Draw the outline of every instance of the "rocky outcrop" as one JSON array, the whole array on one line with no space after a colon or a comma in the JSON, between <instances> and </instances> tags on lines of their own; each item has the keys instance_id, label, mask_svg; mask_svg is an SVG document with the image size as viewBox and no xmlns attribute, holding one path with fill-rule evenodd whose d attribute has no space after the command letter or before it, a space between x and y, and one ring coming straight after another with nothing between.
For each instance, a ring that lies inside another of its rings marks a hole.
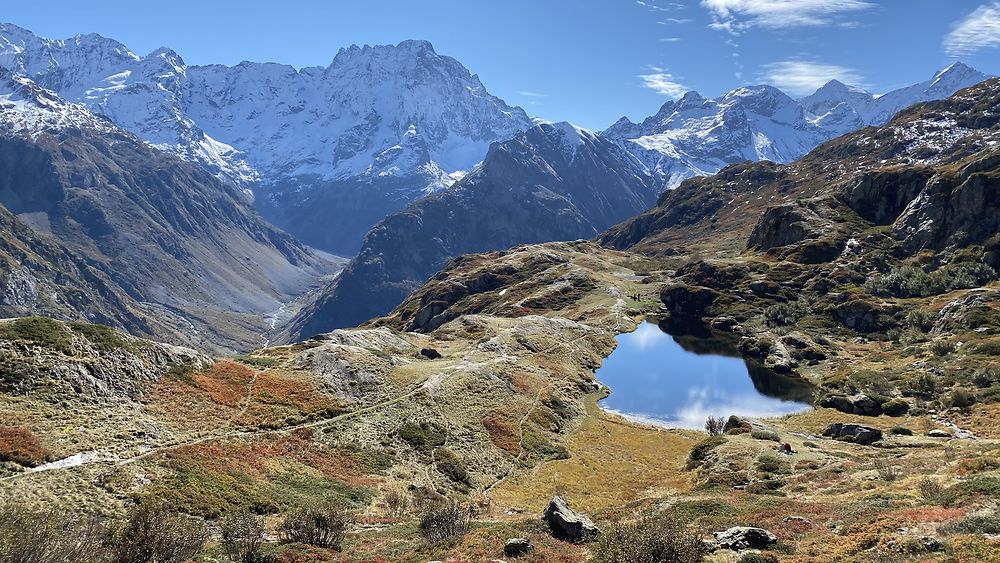
<instances>
[{"instance_id":1,"label":"rocky outcrop","mask_svg":"<svg viewBox=\"0 0 1000 563\"><path fill-rule=\"evenodd\" d=\"M847 187L840 197L851 209L863 218L877 225L888 225L893 223L897 218L924 188L927 182L935 172L928 167L919 167L899 169L880 169L862 174L857 180Z\"/></svg>"},{"instance_id":2,"label":"rocky outcrop","mask_svg":"<svg viewBox=\"0 0 1000 563\"><path fill-rule=\"evenodd\" d=\"M745 549L765 549L778 542L778 538L774 534L767 530L762 528L741 526L737 527L732 527L726 530L713 533L717 547L737 551Z\"/></svg>"},{"instance_id":3,"label":"rocky outcrop","mask_svg":"<svg viewBox=\"0 0 1000 563\"><path fill-rule=\"evenodd\" d=\"M819 405L822 407L835 409L841 412L866 416L880 416L883 412L881 403L872 398L867 395L859 393L851 396L837 395L829 395L820 400Z\"/></svg>"},{"instance_id":4,"label":"rocky outcrop","mask_svg":"<svg viewBox=\"0 0 1000 563\"><path fill-rule=\"evenodd\" d=\"M581 542L595 538L600 534L600 529L585 515L571 509L565 499L559 496L554 496L543 513L543 519L549 526L552 533L556 538L575 543Z\"/></svg>"},{"instance_id":5,"label":"rocky outcrop","mask_svg":"<svg viewBox=\"0 0 1000 563\"><path fill-rule=\"evenodd\" d=\"M940 250L948 247L982 243L1000 231L1000 179L995 172L1000 166L997 159L998 153L986 155L967 165L957 178L944 174L934 177L893 224L893 231L908 252L915 253L925 249Z\"/></svg>"},{"instance_id":6,"label":"rocky outcrop","mask_svg":"<svg viewBox=\"0 0 1000 563\"><path fill-rule=\"evenodd\" d=\"M144 394L148 387L169 372L186 373L210 366L213 360L190 349L145 341L103 326L80 323L64 323L45 318L36 318L0 320L0 392L15 395L58 396L68 394L89 402L101 399L120 400L135 400Z\"/></svg>"},{"instance_id":7,"label":"rocky outcrop","mask_svg":"<svg viewBox=\"0 0 1000 563\"><path fill-rule=\"evenodd\" d=\"M870 445L881 439L883 435L881 430L873 427L856 424L844 423L835 423L828 426L823 433L823 436L830 437L836 440L854 443L862 445Z\"/></svg>"},{"instance_id":8,"label":"rocky outcrop","mask_svg":"<svg viewBox=\"0 0 1000 563\"><path fill-rule=\"evenodd\" d=\"M795 202L767 209L761 216L750 235L746 247L764 251L797 243L807 239L817 239L829 232L832 226L831 222L820 217L814 208L802 201Z\"/></svg>"},{"instance_id":9,"label":"rocky outcrop","mask_svg":"<svg viewBox=\"0 0 1000 563\"><path fill-rule=\"evenodd\" d=\"M663 288L660 293L661 301L670 313L679 316L704 316L708 310L720 297L720 293L710 288L683 284L675 284Z\"/></svg>"},{"instance_id":10,"label":"rocky outcrop","mask_svg":"<svg viewBox=\"0 0 1000 563\"><path fill-rule=\"evenodd\" d=\"M978 288L969 291L960 297L944 305L937 316L932 333L939 334L957 330L995 330L1000 316L997 312L1000 308L1000 291L990 288Z\"/></svg>"},{"instance_id":11,"label":"rocky outcrop","mask_svg":"<svg viewBox=\"0 0 1000 563\"><path fill-rule=\"evenodd\" d=\"M885 328L888 321L885 309L868 301L860 299L856 299L835 305L831 310L833 318L848 328L857 332L865 333L872 332Z\"/></svg>"}]
</instances>

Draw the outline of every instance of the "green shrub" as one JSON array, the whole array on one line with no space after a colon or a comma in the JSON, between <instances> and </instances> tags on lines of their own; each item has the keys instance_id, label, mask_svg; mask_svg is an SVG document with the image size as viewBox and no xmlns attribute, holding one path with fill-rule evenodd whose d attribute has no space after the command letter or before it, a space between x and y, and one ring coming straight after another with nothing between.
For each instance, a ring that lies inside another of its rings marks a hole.
<instances>
[{"instance_id":1,"label":"green shrub","mask_svg":"<svg viewBox=\"0 0 1000 563\"><path fill-rule=\"evenodd\" d=\"M867 290L875 295L904 298L932 296L957 289L968 289L982 286L996 278L996 272L986 264L965 262L964 263L950 264L930 273L913 266L902 266L886 274L870 279L865 285Z\"/></svg>"},{"instance_id":2,"label":"green shrub","mask_svg":"<svg viewBox=\"0 0 1000 563\"><path fill-rule=\"evenodd\" d=\"M74 332L86 338L97 349L103 351L108 351L121 348L131 348L128 342L114 329L108 326L79 322L72 322L68 324Z\"/></svg>"},{"instance_id":3,"label":"green shrub","mask_svg":"<svg viewBox=\"0 0 1000 563\"><path fill-rule=\"evenodd\" d=\"M979 354L994 356L1000 356L1000 341L993 340L991 341L983 342L978 344L974 347L974 351Z\"/></svg>"},{"instance_id":4,"label":"green shrub","mask_svg":"<svg viewBox=\"0 0 1000 563\"><path fill-rule=\"evenodd\" d=\"M447 541L456 540L466 535L471 527L473 510L471 505L466 505L453 500L433 505L422 513L419 525L420 532L427 542L432 544Z\"/></svg>"},{"instance_id":5,"label":"green shrub","mask_svg":"<svg viewBox=\"0 0 1000 563\"><path fill-rule=\"evenodd\" d=\"M960 388L955 388L949 395L947 399L948 406L962 408L968 408L975 404L977 399L975 393L966 389Z\"/></svg>"},{"instance_id":6,"label":"green shrub","mask_svg":"<svg viewBox=\"0 0 1000 563\"><path fill-rule=\"evenodd\" d=\"M717 447L727 442L726 438L719 436L713 436L703 440L694 446L688 456L688 467L691 468L701 464L707 457L710 452Z\"/></svg>"},{"instance_id":7,"label":"green shrub","mask_svg":"<svg viewBox=\"0 0 1000 563\"><path fill-rule=\"evenodd\" d=\"M69 332L64 325L52 319L44 317L29 317L8 321L0 322L0 340L8 340L23 341L35 346L56 350L67 354L72 353L72 342Z\"/></svg>"},{"instance_id":8,"label":"green shrub","mask_svg":"<svg viewBox=\"0 0 1000 563\"><path fill-rule=\"evenodd\" d=\"M913 391L920 395L927 397L933 396L937 394L938 387L938 383L934 376L925 372L921 372L907 381L907 386Z\"/></svg>"},{"instance_id":9,"label":"green shrub","mask_svg":"<svg viewBox=\"0 0 1000 563\"><path fill-rule=\"evenodd\" d=\"M914 435L913 430L902 426L896 426L890 429L890 433L894 435L901 435L910 436Z\"/></svg>"},{"instance_id":10,"label":"green shrub","mask_svg":"<svg viewBox=\"0 0 1000 563\"><path fill-rule=\"evenodd\" d=\"M869 292L876 295L888 297L922 297L945 292L944 288L938 280L920 268L909 266L902 266L886 274L869 279L865 285Z\"/></svg>"},{"instance_id":11,"label":"green shrub","mask_svg":"<svg viewBox=\"0 0 1000 563\"><path fill-rule=\"evenodd\" d=\"M440 472L454 482L467 486L471 484L470 478L464 462L453 452L447 448L441 447L434 450L435 465L439 472Z\"/></svg>"},{"instance_id":12,"label":"green shrub","mask_svg":"<svg viewBox=\"0 0 1000 563\"><path fill-rule=\"evenodd\" d=\"M207 528L201 519L168 511L163 506L149 505L139 505L128 514L123 523L111 532L110 541L114 555L112 559L113 563L179 563L191 559L201 551L208 539Z\"/></svg>"},{"instance_id":13,"label":"green shrub","mask_svg":"<svg viewBox=\"0 0 1000 563\"><path fill-rule=\"evenodd\" d=\"M952 353L956 350L956 345L952 342L945 340L936 340L930 344L930 351L937 356L946 356Z\"/></svg>"},{"instance_id":14,"label":"green shrub","mask_svg":"<svg viewBox=\"0 0 1000 563\"><path fill-rule=\"evenodd\" d=\"M946 524L940 528L942 533L949 534L991 534L993 535L1000 534L1000 512L994 511L992 514L980 516L971 516L957 522Z\"/></svg>"},{"instance_id":15,"label":"green shrub","mask_svg":"<svg viewBox=\"0 0 1000 563\"><path fill-rule=\"evenodd\" d=\"M759 471L772 473L780 471L783 465L781 460L775 454L768 452L764 452L758 456L755 466Z\"/></svg>"},{"instance_id":16,"label":"green shrub","mask_svg":"<svg viewBox=\"0 0 1000 563\"><path fill-rule=\"evenodd\" d=\"M766 323L771 326L788 326L793 325L799 321L807 313L808 308L798 302L788 302L784 303L778 303L764 309L763 314Z\"/></svg>"},{"instance_id":17,"label":"green shrub","mask_svg":"<svg viewBox=\"0 0 1000 563\"><path fill-rule=\"evenodd\" d=\"M522 432L523 433L521 442L525 452L529 457L537 459L546 460L568 459L569 454L565 447L551 442L544 436L542 432L531 425L525 425Z\"/></svg>"},{"instance_id":18,"label":"green shrub","mask_svg":"<svg viewBox=\"0 0 1000 563\"><path fill-rule=\"evenodd\" d=\"M864 393L874 398L884 397L894 393L895 387L883 374L870 371L861 371L850 376L845 383L846 386L851 393Z\"/></svg>"},{"instance_id":19,"label":"green shrub","mask_svg":"<svg viewBox=\"0 0 1000 563\"><path fill-rule=\"evenodd\" d=\"M759 428L753 428L750 432L750 436L755 439L760 440L767 440L776 442L780 442L780 436L775 432L770 430Z\"/></svg>"},{"instance_id":20,"label":"green shrub","mask_svg":"<svg viewBox=\"0 0 1000 563\"><path fill-rule=\"evenodd\" d=\"M322 504L295 510L287 514L277 529L283 541L289 543L300 543L339 551L343 540L351 520L349 513L339 504L329 502Z\"/></svg>"},{"instance_id":21,"label":"green shrub","mask_svg":"<svg viewBox=\"0 0 1000 563\"><path fill-rule=\"evenodd\" d=\"M106 531L102 522L94 518L82 518L66 513L53 510L33 511L16 502L9 501L0 508L0 561L7 563L60 563L80 561L106 561L109 554L104 539Z\"/></svg>"},{"instance_id":22,"label":"green shrub","mask_svg":"<svg viewBox=\"0 0 1000 563\"><path fill-rule=\"evenodd\" d=\"M996 469L1000 469L1000 459L981 457L975 458L967 458L963 459L959 462L959 466L964 473L979 473Z\"/></svg>"},{"instance_id":23,"label":"green shrub","mask_svg":"<svg viewBox=\"0 0 1000 563\"><path fill-rule=\"evenodd\" d=\"M972 380L973 384L980 388L988 388L999 382L1000 384L1000 369L993 367L979 368L973 375Z\"/></svg>"},{"instance_id":24,"label":"green shrub","mask_svg":"<svg viewBox=\"0 0 1000 563\"><path fill-rule=\"evenodd\" d=\"M165 375L167 377L189 385L194 385L193 376L196 370L194 365L190 362L168 365Z\"/></svg>"},{"instance_id":25,"label":"green shrub","mask_svg":"<svg viewBox=\"0 0 1000 563\"><path fill-rule=\"evenodd\" d=\"M997 278L997 272L988 265L977 262L961 262L947 265L934 273L940 279L942 284L949 290L978 288Z\"/></svg>"},{"instance_id":26,"label":"green shrub","mask_svg":"<svg viewBox=\"0 0 1000 563\"><path fill-rule=\"evenodd\" d=\"M782 479L762 479L749 484L746 489L747 493L761 495L775 494L778 490L786 485L786 481Z\"/></svg>"},{"instance_id":27,"label":"green shrub","mask_svg":"<svg viewBox=\"0 0 1000 563\"><path fill-rule=\"evenodd\" d=\"M405 442L422 454L429 455L436 447L443 446L446 440L446 431L434 422L422 422L420 423L406 423L401 426L397 432L398 436Z\"/></svg>"},{"instance_id":28,"label":"green shrub","mask_svg":"<svg viewBox=\"0 0 1000 563\"><path fill-rule=\"evenodd\" d=\"M1000 402L1000 385L995 385L987 389L981 391L978 397L978 401L985 403L996 403Z\"/></svg>"},{"instance_id":29,"label":"green shrub","mask_svg":"<svg viewBox=\"0 0 1000 563\"><path fill-rule=\"evenodd\" d=\"M996 498L1000 498L1000 478L996 477L983 476L969 479L955 484L945 489L933 498L934 502L946 506L951 506L959 504L968 499L976 497Z\"/></svg>"},{"instance_id":30,"label":"green shrub","mask_svg":"<svg viewBox=\"0 0 1000 563\"><path fill-rule=\"evenodd\" d=\"M233 563L272 563L276 558L265 551L267 529L263 518L247 510L240 510L227 514L223 519L221 525L221 544L226 554Z\"/></svg>"},{"instance_id":31,"label":"green shrub","mask_svg":"<svg viewBox=\"0 0 1000 563\"><path fill-rule=\"evenodd\" d=\"M895 417L902 416L908 412L909 408L909 404L905 399L899 398L895 398L881 404L881 408L886 415Z\"/></svg>"},{"instance_id":32,"label":"green shrub","mask_svg":"<svg viewBox=\"0 0 1000 563\"><path fill-rule=\"evenodd\" d=\"M936 313L923 309L915 309L906 314L905 321L908 326L915 328L924 333L929 332L933 327L937 317Z\"/></svg>"},{"instance_id":33,"label":"green shrub","mask_svg":"<svg viewBox=\"0 0 1000 563\"><path fill-rule=\"evenodd\" d=\"M694 522L702 520L713 522L719 522L726 521L739 514L739 509L729 503L712 499L680 501L670 506L669 510L670 514L684 522Z\"/></svg>"},{"instance_id":34,"label":"green shrub","mask_svg":"<svg viewBox=\"0 0 1000 563\"><path fill-rule=\"evenodd\" d=\"M688 528L685 522L667 512L656 513L645 512L634 522L618 522L602 533L592 559L596 563L691 563L700 562L707 553L707 548L697 532Z\"/></svg>"}]
</instances>

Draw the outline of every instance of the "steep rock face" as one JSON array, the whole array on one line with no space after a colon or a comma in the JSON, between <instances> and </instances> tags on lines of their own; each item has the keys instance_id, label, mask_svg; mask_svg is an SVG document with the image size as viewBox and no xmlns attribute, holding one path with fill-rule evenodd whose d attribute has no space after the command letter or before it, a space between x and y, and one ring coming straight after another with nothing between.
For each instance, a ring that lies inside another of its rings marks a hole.
<instances>
[{"instance_id":1,"label":"steep rock face","mask_svg":"<svg viewBox=\"0 0 1000 563\"><path fill-rule=\"evenodd\" d=\"M824 259L832 259L844 248L843 239L873 225L887 225L906 254L982 243L997 233L996 170L1000 160L993 145L1000 136L1000 81L993 79L963 90L949 99L920 104L899 113L889 124L879 128L868 128L821 145L804 158L789 165L778 166L768 163L733 165L711 178L689 180L676 190L663 195L655 208L602 234L601 243L619 249L631 248L655 254L675 252L677 248L710 240L717 232L742 233L751 248L771 251L805 241L834 243L839 250Z\"/></svg>"},{"instance_id":2,"label":"steep rock face","mask_svg":"<svg viewBox=\"0 0 1000 563\"><path fill-rule=\"evenodd\" d=\"M230 68L222 65L187 66L178 54L164 47L142 58L114 40L90 34L65 40L42 39L16 26L0 23L0 64L104 115L151 144L200 165L226 181L256 190L258 206L267 218L312 245L343 254L354 254L364 233L381 218L422 196L448 186L482 159L491 142L505 140L532 124L525 113L488 93L480 80L454 59L437 54L426 41L404 41L398 45L342 48L329 66L295 69L287 65L245 62Z\"/></svg>"},{"instance_id":3,"label":"steep rock face","mask_svg":"<svg viewBox=\"0 0 1000 563\"><path fill-rule=\"evenodd\" d=\"M154 148L81 106L64 101L25 78L8 75L0 80L0 202L35 231L52 237L103 271L134 299L183 310L262 314L274 309L289 297L331 266L285 234L266 224L253 210L243 193L200 168Z\"/></svg>"},{"instance_id":4,"label":"steep rock face","mask_svg":"<svg viewBox=\"0 0 1000 563\"><path fill-rule=\"evenodd\" d=\"M88 398L137 399L148 385L157 381L170 369L198 370L213 364L211 359L190 349L142 340L102 326L79 323L64 323L44 318L35 317L27 319L1 319L0 327L0 392L13 395L80 396ZM45 339L37 337L44 330Z\"/></svg>"},{"instance_id":5,"label":"steep rock face","mask_svg":"<svg viewBox=\"0 0 1000 563\"><path fill-rule=\"evenodd\" d=\"M961 63L955 63L925 82L876 96L833 80L808 97L796 101L771 86L755 86L736 89L717 99L706 99L695 92L690 92L677 101L666 102L655 115L636 125L624 117L601 134L619 142L648 166L667 189L678 187L684 179L714 173L728 165L746 160L768 160L778 163L788 163L800 158L822 142L867 126L884 124L902 109L919 102L945 98L959 90L985 80L987 76Z\"/></svg>"},{"instance_id":6,"label":"steep rock face","mask_svg":"<svg viewBox=\"0 0 1000 563\"><path fill-rule=\"evenodd\" d=\"M86 261L55 242L45 239L16 219L7 209L0 205L0 317L14 317L45 315L68 320L84 319L89 321L123 328L135 334L153 335L161 334L133 300L102 272L88 265Z\"/></svg>"},{"instance_id":7,"label":"steep rock face","mask_svg":"<svg viewBox=\"0 0 1000 563\"><path fill-rule=\"evenodd\" d=\"M518 244L594 237L601 230L651 206L656 192L653 182L640 163L612 143L596 135L566 123L537 125L507 142L494 144L483 164L453 188L431 195L386 218L367 235L361 253L312 307L306 309L294 322L294 337L301 338L334 328L354 325L388 312L456 255L508 248Z\"/></svg>"},{"instance_id":8,"label":"steep rock face","mask_svg":"<svg viewBox=\"0 0 1000 563\"><path fill-rule=\"evenodd\" d=\"M1000 231L1000 161L996 158L1000 153L994 153L989 157L992 167L984 171L960 173L957 177L940 176L933 179L892 224L896 237L903 240L907 249L913 253L925 249L939 250L951 246L962 246L981 243Z\"/></svg>"}]
</instances>

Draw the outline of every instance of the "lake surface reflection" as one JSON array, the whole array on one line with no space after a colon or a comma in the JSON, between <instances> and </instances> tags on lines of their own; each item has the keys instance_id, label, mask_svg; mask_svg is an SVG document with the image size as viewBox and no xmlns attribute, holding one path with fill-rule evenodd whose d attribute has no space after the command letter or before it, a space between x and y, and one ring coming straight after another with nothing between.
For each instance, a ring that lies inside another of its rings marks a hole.
<instances>
[{"instance_id":1,"label":"lake surface reflection","mask_svg":"<svg viewBox=\"0 0 1000 563\"><path fill-rule=\"evenodd\" d=\"M599 403L603 408L637 420L672 427L703 428L706 418L711 415L727 417L732 414L754 418L778 416L810 409L814 388L804 381L777 374L742 359L738 352L738 342L730 335L715 333L702 326L672 325L666 322L658 324L646 321L634 332L617 336L618 346L596 373L598 379L610 388L611 395Z\"/></svg>"}]
</instances>

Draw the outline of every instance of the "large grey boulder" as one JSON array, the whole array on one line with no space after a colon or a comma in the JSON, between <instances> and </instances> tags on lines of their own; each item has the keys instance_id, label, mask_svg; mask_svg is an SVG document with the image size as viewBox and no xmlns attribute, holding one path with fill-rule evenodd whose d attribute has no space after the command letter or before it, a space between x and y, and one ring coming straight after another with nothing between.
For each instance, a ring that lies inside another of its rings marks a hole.
<instances>
[{"instance_id":1,"label":"large grey boulder","mask_svg":"<svg viewBox=\"0 0 1000 563\"><path fill-rule=\"evenodd\" d=\"M766 529L753 527L745 527L742 526L730 528L724 531L713 533L718 547L738 551L744 549L764 549L778 541L776 536Z\"/></svg>"},{"instance_id":2,"label":"large grey boulder","mask_svg":"<svg viewBox=\"0 0 1000 563\"><path fill-rule=\"evenodd\" d=\"M585 515L571 509L566 501L561 496L554 496L543 513L543 520L547 522L554 537L567 541L577 543L591 539L600 534L600 529Z\"/></svg>"},{"instance_id":3,"label":"large grey boulder","mask_svg":"<svg viewBox=\"0 0 1000 563\"><path fill-rule=\"evenodd\" d=\"M869 445L881 439L883 435L881 429L857 424L843 423L834 423L827 427L823 435L840 441L844 441L864 445Z\"/></svg>"}]
</instances>

